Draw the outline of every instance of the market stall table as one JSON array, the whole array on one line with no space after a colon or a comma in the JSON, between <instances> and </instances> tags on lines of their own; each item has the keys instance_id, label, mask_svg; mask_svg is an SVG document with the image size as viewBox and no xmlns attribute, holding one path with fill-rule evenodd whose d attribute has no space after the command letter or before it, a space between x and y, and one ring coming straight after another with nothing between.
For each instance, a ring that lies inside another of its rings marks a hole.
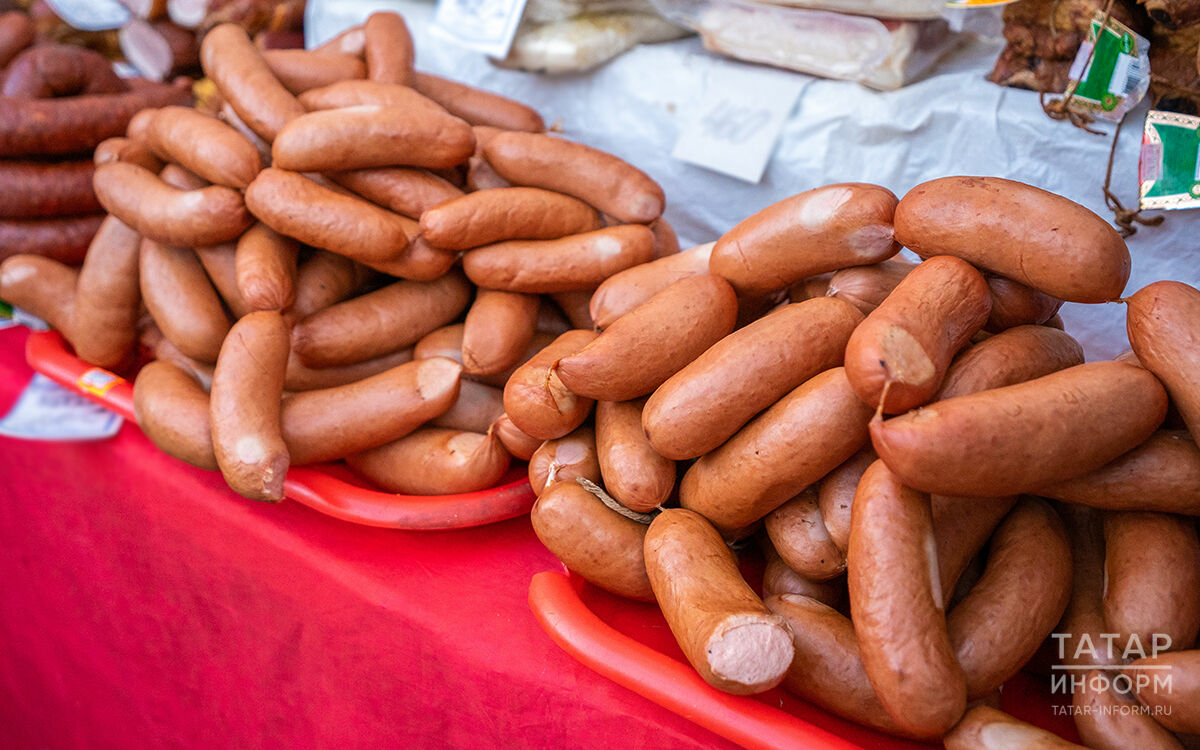
<instances>
[{"instance_id":1,"label":"market stall table","mask_svg":"<svg viewBox=\"0 0 1200 750\"><path fill-rule=\"evenodd\" d=\"M527 518L456 532L402 532L357 526L331 519L292 501L275 506L247 502L227 489L218 474L195 469L159 452L134 425L126 424L115 438L103 442L49 443L0 438L0 576L0 746L7 747L446 747L608 747L613 743L646 748L732 747L729 743L590 671L560 650L539 628L527 606L528 585L534 573L559 567L533 534ZM0 331L0 410L7 412L33 374L24 361L25 329Z\"/></svg>"}]
</instances>

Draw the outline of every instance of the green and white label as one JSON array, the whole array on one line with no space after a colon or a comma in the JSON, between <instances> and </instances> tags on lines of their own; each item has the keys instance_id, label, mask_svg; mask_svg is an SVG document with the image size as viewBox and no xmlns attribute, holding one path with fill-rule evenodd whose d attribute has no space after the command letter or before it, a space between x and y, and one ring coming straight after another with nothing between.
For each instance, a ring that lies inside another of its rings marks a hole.
<instances>
[{"instance_id":1,"label":"green and white label","mask_svg":"<svg viewBox=\"0 0 1200 750\"><path fill-rule=\"evenodd\" d=\"M1071 95L1070 105L1072 109L1085 111L1101 118L1116 122L1141 101L1148 89L1150 76L1149 42L1115 19L1109 18L1106 24L1102 11L1093 16L1086 40L1081 44L1070 70L1067 93Z\"/></svg>"},{"instance_id":2,"label":"green and white label","mask_svg":"<svg viewBox=\"0 0 1200 750\"><path fill-rule=\"evenodd\" d=\"M1139 165L1139 209L1176 209L1200 207L1200 117L1170 112L1150 110L1145 123Z\"/></svg>"}]
</instances>

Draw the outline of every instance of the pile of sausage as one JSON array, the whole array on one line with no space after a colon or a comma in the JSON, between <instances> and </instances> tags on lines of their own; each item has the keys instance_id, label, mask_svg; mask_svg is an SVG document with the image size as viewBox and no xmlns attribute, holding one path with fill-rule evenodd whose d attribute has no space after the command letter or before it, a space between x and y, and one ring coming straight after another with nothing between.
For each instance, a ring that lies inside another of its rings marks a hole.
<instances>
[{"instance_id":1,"label":"pile of sausage","mask_svg":"<svg viewBox=\"0 0 1200 750\"><path fill-rule=\"evenodd\" d=\"M197 466L221 470L231 487L247 497L280 501L287 466L343 459L373 483L392 491L419 495L467 492L494 486L507 474L513 453L527 460L526 439L505 420L502 389L510 372L571 326L592 327L585 308L592 289L617 271L679 248L661 216L662 190L646 175L612 155L544 133L541 116L522 104L413 70L412 41L400 15L379 12L319 50L263 53L237 25L218 25L202 41L202 64L222 97L222 117L175 105L140 111L122 136L101 143L93 184L107 212L80 271L46 258L20 254L0 265L0 297L48 320L89 364L126 372L144 343L158 358L139 372L133 389L139 424L160 448Z\"/></svg>"},{"instance_id":2,"label":"pile of sausage","mask_svg":"<svg viewBox=\"0 0 1200 750\"><path fill-rule=\"evenodd\" d=\"M900 737L944 740L947 747L1076 747L989 707L1004 682L1025 667L1108 665L1107 678L1149 666L1171 666L1174 691L1140 691L1141 713L1101 679L1073 692L1076 706L1125 706L1126 711L1078 711L1079 732L1092 748L1181 747L1173 733L1200 733L1200 552L1195 517L1200 511L1200 291L1178 282L1159 282L1121 300L1131 262L1125 243L1102 219L1071 201L1024 184L996 178L951 177L920 184L901 199L872 184L835 184L790 197L745 220L717 241L625 270L601 284L589 302L597 332L570 330L514 373L505 390L506 414L516 428L545 441L531 457L530 478L540 496L531 514L535 533L571 570L610 592L658 604L688 660L711 686L742 695L782 686L835 714ZM1097 303L1127 302L1131 352L1120 360L1084 363L1083 352L1055 315L1062 301ZM733 548L759 542L766 562L761 598L743 576ZM1081 642L1100 647L1115 632L1115 655L1098 663ZM1131 643L1150 651L1156 633L1161 654L1145 662ZM1034 657L1064 639L1062 659ZM903 246L924 259L914 264L893 257Z\"/></svg>"},{"instance_id":3,"label":"pile of sausage","mask_svg":"<svg viewBox=\"0 0 1200 750\"><path fill-rule=\"evenodd\" d=\"M191 96L185 81L170 85L117 78L109 61L95 51L70 45L35 43L35 22L19 11L0 14L0 162L0 259L19 253L35 253L78 264L104 216L92 188L93 150L104 140L124 132L132 116L140 109L187 102Z\"/></svg>"}]
</instances>

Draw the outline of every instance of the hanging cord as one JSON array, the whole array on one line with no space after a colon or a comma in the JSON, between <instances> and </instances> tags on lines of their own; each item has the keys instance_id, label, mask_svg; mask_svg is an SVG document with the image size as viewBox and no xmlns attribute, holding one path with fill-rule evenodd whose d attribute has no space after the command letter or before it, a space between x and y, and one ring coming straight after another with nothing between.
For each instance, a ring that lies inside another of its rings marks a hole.
<instances>
[{"instance_id":1,"label":"hanging cord","mask_svg":"<svg viewBox=\"0 0 1200 750\"><path fill-rule=\"evenodd\" d=\"M1046 98L1047 92L1039 92L1039 100L1045 114L1052 119L1060 121L1066 120L1078 128L1095 135L1103 135L1103 132L1089 127L1095 120L1089 113L1072 110L1069 107L1077 87L1072 85L1062 98L1050 101ZM1100 28L1100 34L1108 27L1114 0L1107 0ZM1094 43L1086 58L1082 69L1086 71L1091 63L1098 45ZM1054 24L1052 12L1051 17L1052 28ZM1097 44L1100 39L1097 35Z\"/></svg>"},{"instance_id":2,"label":"hanging cord","mask_svg":"<svg viewBox=\"0 0 1200 750\"><path fill-rule=\"evenodd\" d=\"M1118 123L1113 138L1108 159L1106 175L1103 190L1106 205L1114 214L1114 222L1119 228L1119 233L1125 239L1136 233L1137 229L1134 223L1146 226L1157 226L1163 223L1164 216L1145 217L1141 215L1141 209L1126 209L1110 188L1111 184L1116 146L1123 125L1128 114L1127 112Z\"/></svg>"}]
</instances>

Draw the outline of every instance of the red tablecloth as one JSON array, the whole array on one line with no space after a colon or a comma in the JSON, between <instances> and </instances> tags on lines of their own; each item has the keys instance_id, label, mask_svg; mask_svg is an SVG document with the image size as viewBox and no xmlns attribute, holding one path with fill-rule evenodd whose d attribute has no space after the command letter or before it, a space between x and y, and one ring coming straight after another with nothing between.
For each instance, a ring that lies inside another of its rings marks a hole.
<instances>
[{"instance_id":1,"label":"red tablecloth","mask_svg":"<svg viewBox=\"0 0 1200 750\"><path fill-rule=\"evenodd\" d=\"M731 747L724 740L583 668L558 649L536 625L525 601L533 573L554 567L555 561L533 535L527 518L455 533L400 532L350 525L289 502L274 507L246 501L227 490L218 475L191 468L158 452L133 425L125 425L116 438L96 443L42 443L0 439L0 747L25 748L486 748ZM23 358L24 330L0 331L0 412L7 411L32 375Z\"/></svg>"}]
</instances>

